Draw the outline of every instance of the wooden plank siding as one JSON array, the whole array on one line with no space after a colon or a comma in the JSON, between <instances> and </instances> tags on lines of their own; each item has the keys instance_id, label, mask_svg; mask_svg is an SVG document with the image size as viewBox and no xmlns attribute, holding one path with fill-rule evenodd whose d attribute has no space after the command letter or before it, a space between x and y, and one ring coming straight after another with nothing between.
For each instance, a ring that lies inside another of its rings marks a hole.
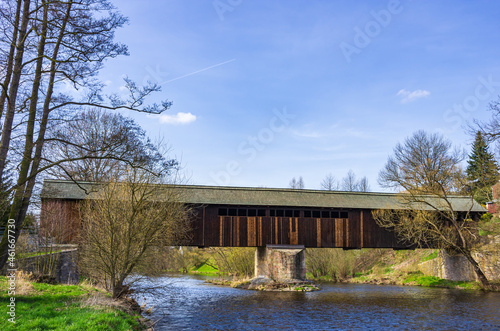
<instances>
[{"instance_id":1,"label":"wooden plank siding","mask_svg":"<svg viewBox=\"0 0 500 331\"><path fill-rule=\"evenodd\" d=\"M392 232L378 226L371 215L374 209L390 209L397 210L406 209L409 205L402 203L400 194L368 192L340 192L320 190L304 190L186 185L165 185L158 188L158 193L152 200L162 201L169 196L168 191L173 188L181 190L182 202L193 209L191 217L191 233L185 241L173 243L177 245L198 246L204 247L219 246L252 247L272 244L281 245L303 245L307 247L332 247L349 249L362 248L409 248L399 243ZM97 199L101 184L88 182L75 183L71 181L55 180L44 180L41 196L42 202L40 218L41 229L61 243L77 243L82 224L78 205L85 199ZM456 212L472 213L472 218L477 220L486 210L468 196L450 196L448 201ZM440 203L440 198L428 197L430 202ZM424 206L423 210L433 210L428 206Z\"/></svg>"},{"instance_id":2,"label":"wooden plank siding","mask_svg":"<svg viewBox=\"0 0 500 331\"><path fill-rule=\"evenodd\" d=\"M289 208L300 212L296 217L270 216L270 210L279 208L286 209L288 207L272 207L264 206L251 208L260 208L265 211L265 216L219 216L218 211L220 205L195 206L191 219L191 232L186 241L178 244L189 246L210 247L251 247L271 245L301 245L308 247L341 248L347 249L368 248L406 248L397 241L393 233L378 226L372 216L370 209L341 209L349 214L347 218L336 218L304 217L304 210L297 208ZM71 200L45 199L42 204L41 221L42 228L50 227L52 233L57 232L60 242L69 243L76 243L81 227L81 222L78 213L79 200ZM235 210L241 206L234 206Z\"/></svg>"},{"instance_id":3,"label":"wooden plank siding","mask_svg":"<svg viewBox=\"0 0 500 331\"><path fill-rule=\"evenodd\" d=\"M192 221L192 239L187 245L205 247L251 247L271 245L303 245L307 247L342 248L347 249L370 248L406 248L398 243L393 233L377 225L371 214L371 210L355 209L348 210L348 218L323 218L303 217L304 213L301 212L299 217L268 216L270 207L266 207L266 216L218 216L218 205L210 205L198 208L197 216Z\"/></svg>"},{"instance_id":4,"label":"wooden plank siding","mask_svg":"<svg viewBox=\"0 0 500 331\"><path fill-rule=\"evenodd\" d=\"M43 202L40 213L40 233L44 236L49 236L55 238L57 242L62 244L77 243L80 234L81 224L81 218L79 212L79 205L80 201L76 200L45 199Z\"/></svg>"}]
</instances>

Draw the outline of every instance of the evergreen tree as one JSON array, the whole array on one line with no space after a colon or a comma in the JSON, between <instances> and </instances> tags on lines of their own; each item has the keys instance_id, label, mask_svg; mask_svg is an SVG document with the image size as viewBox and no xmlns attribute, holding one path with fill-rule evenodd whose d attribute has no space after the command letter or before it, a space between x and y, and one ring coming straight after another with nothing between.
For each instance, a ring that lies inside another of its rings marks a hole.
<instances>
[{"instance_id":1,"label":"evergreen tree","mask_svg":"<svg viewBox=\"0 0 500 331\"><path fill-rule=\"evenodd\" d=\"M470 187L476 200L482 204L484 204L492 199L491 194L491 187L498 182L500 177L498 165L492 153L489 152L487 144L480 131L478 131L472 147L472 152L469 157L467 169L466 170L467 178L471 184Z\"/></svg>"}]
</instances>

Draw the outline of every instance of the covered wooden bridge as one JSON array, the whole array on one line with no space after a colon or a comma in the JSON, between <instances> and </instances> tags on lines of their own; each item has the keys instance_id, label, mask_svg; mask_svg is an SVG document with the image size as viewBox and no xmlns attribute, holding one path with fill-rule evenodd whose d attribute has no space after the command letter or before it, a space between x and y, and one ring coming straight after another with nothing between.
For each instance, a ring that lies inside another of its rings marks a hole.
<instances>
[{"instance_id":1,"label":"covered wooden bridge","mask_svg":"<svg viewBox=\"0 0 500 331\"><path fill-rule=\"evenodd\" d=\"M409 248L398 241L392 232L378 226L372 216L372 211L378 209L399 209L404 207L396 194L384 193L338 192L334 191L257 188L178 185L183 202L192 206L197 210L191 221L192 229L190 240L183 245L205 247L264 247L268 245L299 245L305 247L343 248L347 249L368 248L389 248L400 249ZM69 181L45 180L42 192L42 210L57 209L57 222L69 232L76 232L66 237L75 240L80 223L76 207L78 202L88 197L87 193L93 190L95 183L76 183ZM450 198L455 210L461 212L471 211L475 215L486 211L481 206L469 198L457 196Z\"/></svg>"},{"instance_id":2,"label":"covered wooden bridge","mask_svg":"<svg viewBox=\"0 0 500 331\"><path fill-rule=\"evenodd\" d=\"M378 226L372 216L372 211L378 209L400 209L405 207L396 194L281 189L177 185L182 202L193 207L195 211L191 220L191 231L188 241L177 244L202 247L256 247L255 264L255 276L281 281L304 280L306 272L305 263L305 247L354 249L363 248L382 248L405 249L411 248L398 241L393 233L384 228ZM41 223L57 228L64 234L64 241L76 241L81 224L77 206L83 199L95 197L96 183L76 183L69 181L45 180L42 192L42 206ZM470 198L457 196L449 199L456 212L471 212L474 218L486 210ZM157 200L162 201L162 187L159 186ZM163 186L165 190L172 186Z\"/></svg>"}]
</instances>

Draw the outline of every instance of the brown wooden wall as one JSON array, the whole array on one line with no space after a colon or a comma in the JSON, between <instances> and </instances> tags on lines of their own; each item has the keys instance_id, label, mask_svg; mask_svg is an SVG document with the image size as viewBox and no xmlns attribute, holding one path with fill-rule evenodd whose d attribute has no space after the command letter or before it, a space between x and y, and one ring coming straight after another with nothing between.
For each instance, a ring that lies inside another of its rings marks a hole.
<instances>
[{"instance_id":1,"label":"brown wooden wall","mask_svg":"<svg viewBox=\"0 0 500 331\"><path fill-rule=\"evenodd\" d=\"M43 199L42 202L40 218L40 231L43 236L55 238L57 243L62 244L77 243L81 228L81 222L78 208L80 200Z\"/></svg>"},{"instance_id":2,"label":"brown wooden wall","mask_svg":"<svg viewBox=\"0 0 500 331\"><path fill-rule=\"evenodd\" d=\"M303 245L307 247L320 247L353 249L360 248L407 248L396 241L392 232L378 226L372 217L371 210L363 209L356 209L342 210L348 214L348 218L336 218L304 217L307 209L291 208L298 212L298 217L271 216L270 210L280 207L261 207L266 216L219 216L218 209L222 206L214 205L196 207L192 222L192 229L190 237L187 242L179 243L186 246L215 247L247 247L264 246L269 244L286 245ZM57 238L59 243L76 243L82 226L78 212L78 200L49 200L42 200L41 227Z\"/></svg>"},{"instance_id":3,"label":"brown wooden wall","mask_svg":"<svg viewBox=\"0 0 500 331\"><path fill-rule=\"evenodd\" d=\"M305 213L301 212L299 217L276 217L269 216L269 209L266 210L266 216L218 216L218 206L197 207L197 215L193 218L192 227L192 237L188 245L204 247L245 247L264 246L269 244L282 245L302 245L309 247L342 248L348 249L365 248L407 248L399 243L392 232L378 226L372 217L371 210L363 209L352 209L348 211L348 218L323 218L303 217Z\"/></svg>"}]
</instances>

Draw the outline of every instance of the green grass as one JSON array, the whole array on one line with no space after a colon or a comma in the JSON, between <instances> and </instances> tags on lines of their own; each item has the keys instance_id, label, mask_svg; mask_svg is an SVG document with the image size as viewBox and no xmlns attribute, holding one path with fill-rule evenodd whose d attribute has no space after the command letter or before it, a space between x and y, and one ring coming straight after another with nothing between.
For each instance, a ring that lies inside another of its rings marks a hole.
<instances>
[{"instance_id":1,"label":"green grass","mask_svg":"<svg viewBox=\"0 0 500 331\"><path fill-rule=\"evenodd\" d=\"M15 326L7 320L6 305L9 299L6 289L7 277L0 277L0 297L1 307L0 330L28 330L32 331L47 330L141 330L139 316L132 316L117 308L99 306L83 307L80 300L101 291L95 289L78 285L55 285L32 283L34 291L27 295L16 295L16 321Z\"/></svg>"},{"instance_id":2,"label":"green grass","mask_svg":"<svg viewBox=\"0 0 500 331\"><path fill-rule=\"evenodd\" d=\"M475 282L459 281L452 281L443 279L433 276L426 276L421 273L414 273L409 275L402 280L402 283L408 285L417 285L429 287L459 288L466 289L475 290L480 289L479 285Z\"/></svg>"},{"instance_id":3,"label":"green grass","mask_svg":"<svg viewBox=\"0 0 500 331\"><path fill-rule=\"evenodd\" d=\"M337 282L338 280L335 276L335 275L330 274L326 275L322 275L315 277L314 276L312 272L306 272L306 279L317 281L326 282Z\"/></svg>"},{"instance_id":4,"label":"green grass","mask_svg":"<svg viewBox=\"0 0 500 331\"><path fill-rule=\"evenodd\" d=\"M27 258L29 257L40 256L54 253L58 253L62 251L63 250L58 250L54 251L46 251L42 252L28 253L21 253L16 256L21 259L22 258Z\"/></svg>"},{"instance_id":5,"label":"green grass","mask_svg":"<svg viewBox=\"0 0 500 331\"><path fill-rule=\"evenodd\" d=\"M324 275L316 277L314 277L312 273L306 273L306 278L309 279L317 281L332 282L336 282L337 280L330 275Z\"/></svg>"},{"instance_id":6,"label":"green grass","mask_svg":"<svg viewBox=\"0 0 500 331\"><path fill-rule=\"evenodd\" d=\"M354 274L354 278L358 278L360 277L367 276L373 273L373 269L369 269L371 270L368 270L364 272L357 272Z\"/></svg>"},{"instance_id":7,"label":"green grass","mask_svg":"<svg viewBox=\"0 0 500 331\"><path fill-rule=\"evenodd\" d=\"M203 264L197 268L194 268L190 270L190 273L202 274L211 275L219 275L220 273L218 269L214 268L211 266L204 263L205 264Z\"/></svg>"},{"instance_id":8,"label":"green grass","mask_svg":"<svg viewBox=\"0 0 500 331\"><path fill-rule=\"evenodd\" d=\"M367 281L371 278L369 276L365 275L358 275L360 276L355 276L356 279L361 282Z\"/></svg>"},{"instance_id":9,"label":"green grass","mask_svg":"<svg viewBox=\"0 0 500 331\"><path fill-rule=\"evenodd\" d=\"M438 257L438 253L437 251L433 251L433 252L426 256L421 259L421 263L422 262L428 261L434 259Z\"/></svg>"}]
</instances>

